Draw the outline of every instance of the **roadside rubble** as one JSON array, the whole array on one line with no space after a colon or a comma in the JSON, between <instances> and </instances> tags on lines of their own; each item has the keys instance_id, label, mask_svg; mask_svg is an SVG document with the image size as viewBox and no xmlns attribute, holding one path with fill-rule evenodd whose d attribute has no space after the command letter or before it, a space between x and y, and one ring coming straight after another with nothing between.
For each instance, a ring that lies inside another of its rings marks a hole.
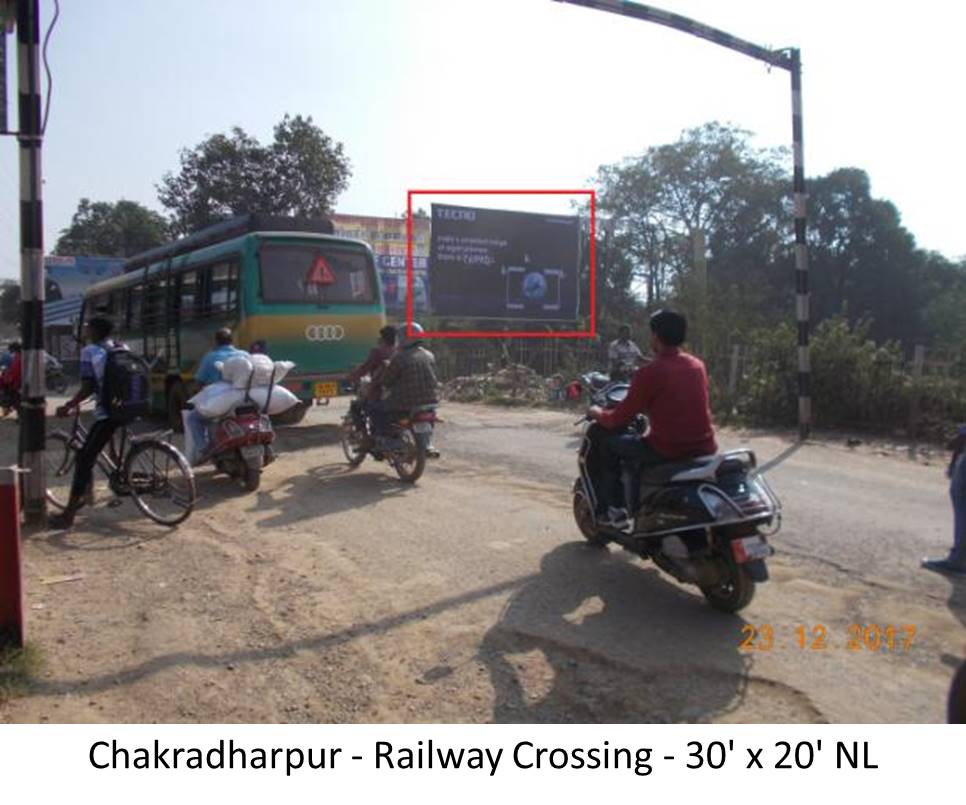
<instances>
[{"instance_id":1,"label":"roadside rubble","mask_svg":"<svg viewBox=\"0 0 966 805\"><path fill-rule=\"evenodd\" d=\"M558 376L545 379L529 367L517 363L498 369L491 368L487 373L457 377L443 384L443 392L445 399L458 402L482 402L509 405L534 405L545 404L554 399L562 378Z\"/></svg>"}]
</instances>

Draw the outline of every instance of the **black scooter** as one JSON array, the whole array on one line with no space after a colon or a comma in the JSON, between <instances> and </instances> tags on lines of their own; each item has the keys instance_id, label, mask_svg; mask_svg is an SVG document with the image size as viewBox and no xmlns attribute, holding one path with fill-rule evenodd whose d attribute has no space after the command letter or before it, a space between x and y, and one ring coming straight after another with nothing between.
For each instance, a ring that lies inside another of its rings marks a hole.
<instances>
[{"instance_id":1,"label":"black scooter","mask_svg":"<svg viewBox=\"0 0 966 805\"><path fill-rule=\"evenodd\" d=\"M599 441L614 432L584 418L577 422L588 422L578 453L579 476L573 485L573 512L578 527L589 543L601 547L613 542L645 559L652 559L657 566L681 582L696 584L712 607L731 614L749 605L757 583L769 579L765 560L774 552L766 539L778 531L781 520L781 505L761 473L755 472L757 463L754 451L744 449L647 468L638 473L625 470L621 476L626 499L632 499L632 484L639 484L639 505L633 514L630 534L599 522L596 514L600 480ZM612 383L593 393L593 404L612 409L626 397L629 387L627 383ZM627 429L643 436L647 428L646 418L639 416Z\"/></svg>"}]
</instances>

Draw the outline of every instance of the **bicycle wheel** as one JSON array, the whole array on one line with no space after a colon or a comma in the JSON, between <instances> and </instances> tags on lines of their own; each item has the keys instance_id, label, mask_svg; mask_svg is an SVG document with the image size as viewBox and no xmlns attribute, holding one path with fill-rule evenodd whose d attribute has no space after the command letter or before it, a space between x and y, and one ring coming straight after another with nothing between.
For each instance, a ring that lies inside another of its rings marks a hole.
<instances>
[{"instance_id":1,"label":"bicycle wheel","mask_svg":"<svg viewBox=\"0 0 966 805\"><path fill-rule=\"evenodd\" d=\"M142 513L159 524L173 526L182 522L190 515L196 500L196 491L193 473L184 456L173 446L165 442L151 439L134 445L128 455L124 468L123 476L135 503Z\"/></svg>"},{"instance_id":2,"label":"bicycle wheel","mask_svg":"<svg viewBox=\"0 0 966 805\"><path fill-rule=\"evenodd\" d=\"M70 440L67 434L58 431L47 436L45 452L46 498L51 506L58 510L65 509L69 500L70 487L72 483L76 452L70 445Z\"/></svg>"}]
</instances>

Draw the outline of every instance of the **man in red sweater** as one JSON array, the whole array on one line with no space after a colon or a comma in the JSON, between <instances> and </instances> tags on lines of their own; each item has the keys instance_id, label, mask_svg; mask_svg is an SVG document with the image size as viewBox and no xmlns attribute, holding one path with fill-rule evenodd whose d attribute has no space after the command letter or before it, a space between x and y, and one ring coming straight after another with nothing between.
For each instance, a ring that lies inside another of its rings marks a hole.
<instances>
[{"instance_id":1,"label":"man in red sweater","mask_svg":"<svg viewBox=\"0 0 966 805\"><path fill-rule=\"evenodd\" d=\"M608 412L594 405L587 414L612 433L601 440L601 481L599 515L605 524L626 530L631 526L636 500L626 501L631 511L617 506L621 498L620 481L621 461L634 468L714 454L717 450L710 410L707 373L703 361L679 349L686 337L687 323L683 315L670 310L660 310L650 317L651 345L655 357L652 362L638 369L632 379L628 395L620 405ZM646 413L651 424L646 439L624 430L638 413Z\"/></svg>"}]
</instances>

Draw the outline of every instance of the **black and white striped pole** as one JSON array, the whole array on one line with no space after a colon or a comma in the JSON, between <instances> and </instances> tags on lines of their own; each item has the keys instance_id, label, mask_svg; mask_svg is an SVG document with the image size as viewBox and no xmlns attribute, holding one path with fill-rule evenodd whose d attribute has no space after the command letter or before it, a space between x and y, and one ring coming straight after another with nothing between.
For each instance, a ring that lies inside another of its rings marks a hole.
<instances>
[{"instance_id":1,"label":"black and white striped pole","mask_svg":"<svg viewBox=\"0 0 966 805\"><path fill-rule=\"evenodd\" d=\"M810 307L806 234L807 214L807 200L805 184L800 59L800 50L794 47L790 52L790 67L792 98L793 144L793 183L795 246L796 312L798 335L798 366L799 422L800 437L803 441L808 437L811 424L810 362L809 348Z\"/></svg>"},{"instance_id":2,"label":"black and white striped pole","mask_svg":"<svg viewBox=\"0 0 966 805\"><path fill-rule=\"evenodd\" d=\"M647 5L623 0L556 0L656 23L701 38L790 72L792 89L794 173L793 178L795 246L796 312L798 331L798 413L800 438L804 440L809 436L811 423L809 336L809 312L808 267L806 241L806 201L804 162L800 57L800 49L773 50L759 46L689 18Z\"/></svg>"},{"instance_id":3,"label":"black and white striped pole","mask_svg":"<svg viewBox=\"0 0 966 805\"><path fill-rule=\"evenodd\" d=\"M18 54L19 122L21 258L21 314L23 365L20 418L19 465L25 470L23 506L26 524L44 525L46 516L44 460L46 407L44 373L43 311L45 290L43 252L41 148L42 140L39 50L39 0L19 0L17 22Z\"/></svg>"}]
</instances>

